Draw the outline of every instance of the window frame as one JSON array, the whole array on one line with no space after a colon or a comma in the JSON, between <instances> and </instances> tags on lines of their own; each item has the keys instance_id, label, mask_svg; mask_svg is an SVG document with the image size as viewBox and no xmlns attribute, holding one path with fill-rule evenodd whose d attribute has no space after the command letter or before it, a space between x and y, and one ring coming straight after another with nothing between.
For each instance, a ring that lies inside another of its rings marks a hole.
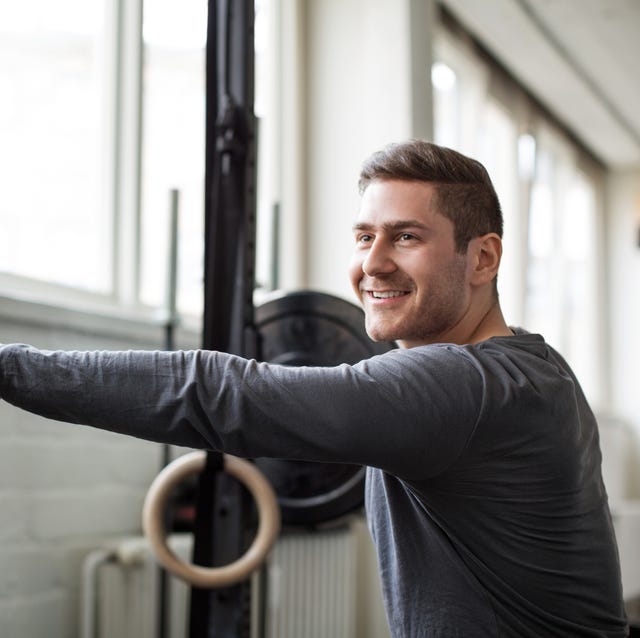
<instances>
[{"instance_id":1,"label":"window frame","mask_svg":"<svg viewBox=\"0 0 640 638\"><path fill-rule=\"evenodd\" d=\"M0 272L0 300L28 303L95 316L98 325L105 326L100 317L122 317L127 320L162 326L168 319L172 309L149 305L142 302L143 250L142 232L143 198L144 72L145 45L143 28L144 0L104 0L106 27L102 88L106 103L102 125L102 152L105 158L101 185L101 198L111 235L109 276L111 284L109 293L96 292L17 274ZM284 50L302 49L298 6L285 7L274 1L269 7L265 36L269 38L268 64L273 74L266 99L270 115L267 136L268 149L260 148L261 163L270 169L258 177L266 198L258 203L262 236L269 236L270 246L275 243L272 233L287 234L301 222L292 218L299 209L300 190L282 186L283 162L299 171L301 149L288 138L284 141L281 108L292 113L298 129L302 126L300 90L302 71L298 62L295 73L289 78L279 64L290 56L284 56ZM192 331L200 330L201 315L182 312L179 320ZM293 255L278 255L287 271ZM281 222L278 227L271 219L275 210L279 210ZM262 273L269 271L262 254ZM263 276L268 289L273 278ZM168 254L165 277L169 277ZM264 135L265 127L261 125L260 135ZM292 63L288 61L287 70L291 70ZM270 270L277 272L277 263ZM168 191L167 212L170 205Z\"/></svg>"},{"instance_id":2,"label":"window frame","mask_svg":"<svg viewBox=\"0 0 640 638\"><path fill-rule=\"evenodd\" d=\"M111 229L109 274L110 292L102 293L13 273L0 272L0 294L5 298L97 313L112 314L116 311L136 319L151 318L157 311L137 303L139 272L140 156L142 88L142 0L118 0L111 2L104 0L102 8L105 21L105 54L102 60L102 78L103 111L100 152L105 157L96 195L96 206L102 207L105 212L105 225Z\"/></svg>"}]
</instances>

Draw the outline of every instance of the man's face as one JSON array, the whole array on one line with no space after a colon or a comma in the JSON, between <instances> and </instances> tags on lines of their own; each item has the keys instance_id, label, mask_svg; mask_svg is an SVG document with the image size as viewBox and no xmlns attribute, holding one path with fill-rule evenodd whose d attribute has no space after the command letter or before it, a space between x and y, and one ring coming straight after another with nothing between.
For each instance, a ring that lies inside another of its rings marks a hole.
<instances>
[{"instance_id":1,"label":"man's face","mask_svg":"<svg viewBox=\"0 0 640 638\"><path fill-rule=\"evenodd\" d=\"M448 341L470 304L470 288L468 284L466 255L456 253L453 223L433 209L434 187L430 183L393 180L379 180L371 183L364 192L358 217L354 226L355 249L350 268L351 283L365 310L367 332L374 341L397 341L402 348Z\"/></svg>"}]
</instances>

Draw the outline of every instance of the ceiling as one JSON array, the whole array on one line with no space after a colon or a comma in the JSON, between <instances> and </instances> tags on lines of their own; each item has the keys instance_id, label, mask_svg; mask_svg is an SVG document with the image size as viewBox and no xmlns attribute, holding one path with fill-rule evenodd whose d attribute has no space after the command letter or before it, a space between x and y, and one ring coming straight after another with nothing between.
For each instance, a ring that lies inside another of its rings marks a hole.
<instances>
[{"instance_id":1,"label":"ceiling","mask_svg":"<svg viewBox=\"0 0 640 638\"><path fill-rule=\"evenodd\" d=\"M605 164L618 168L640 166L640 0L440 0L462 25L516 77Z\"/></svg>"}]
</instances>

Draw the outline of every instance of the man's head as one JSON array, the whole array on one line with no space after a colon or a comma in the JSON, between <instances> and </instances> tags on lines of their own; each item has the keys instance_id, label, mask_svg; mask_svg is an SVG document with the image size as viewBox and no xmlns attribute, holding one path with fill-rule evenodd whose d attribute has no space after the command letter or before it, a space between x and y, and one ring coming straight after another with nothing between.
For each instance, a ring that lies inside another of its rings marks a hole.
<instances>
[{"instance_id":1,"label":"man's head","mask_svg":"<svg viewBox=\"0 0 640 638\"><path fill-rule=\"evenodd\" d=\"M360 194L364 192L371 182L378 180L392 180L426 182L434 185L436 198L432 203L437 211L452 221L457 251L464 253L470 239L489 233L495 233L502 238L503 220L500 204L488 173L481 163L451 149L420 140L412 140L404 143L392 144L372 155L363 165L359 180Z\"/></svg>"},{"instance_id":2,"label":"man's head","mask_svg":"<svg viewBox=\"0 0 640 638\"><path fill-rule=\"evenodd\" d=\"M356 246L350 270L352 284L364 307L368 331L373 340L396 340L403 348L440 341L463 342L496 329L502 318L497 301L495 282L501 255L502 220L499 203L486 171L479 163L452 151L419 140L390 146L365 161L360 180L361 208L354 229Z\"/></svg>"}]
</instances>

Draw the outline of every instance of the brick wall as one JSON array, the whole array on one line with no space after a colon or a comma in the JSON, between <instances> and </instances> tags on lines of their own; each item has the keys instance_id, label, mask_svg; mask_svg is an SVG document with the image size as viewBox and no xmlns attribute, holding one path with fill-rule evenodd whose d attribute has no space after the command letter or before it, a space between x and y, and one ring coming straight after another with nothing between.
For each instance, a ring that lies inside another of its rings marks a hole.
<instances>
[{"instance_id":1,"label":"brick wall","mask_svg":"<svg viewBox=\"0 0 640 638\"><path fill-rule=\"evenodd\" d=\"M87 552L111 538L140 533L140 512L148 486L160 467L162 450L159 445L81 426L57 423L26 413L0 401L0 637L5 638L74 638L78 635L79 597L82 559ZM115 337L72 327L31 320L27 322L4 316L0 313L0 342L26 342L45 349L108 349L157 348L162 346L161 330L149 331L151 338L131 340L122 335Z\"/></svg>"}]
</instances>

